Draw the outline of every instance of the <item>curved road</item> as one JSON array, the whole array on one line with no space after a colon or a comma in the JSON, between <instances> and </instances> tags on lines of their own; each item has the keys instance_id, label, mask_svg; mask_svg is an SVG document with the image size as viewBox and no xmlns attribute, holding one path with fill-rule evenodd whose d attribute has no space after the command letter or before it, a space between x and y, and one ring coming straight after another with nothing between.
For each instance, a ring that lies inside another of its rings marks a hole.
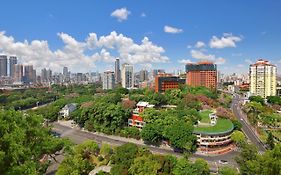
<instances>
[{"instance_id":1,"label":"curved road","mask_svg":"<svg viewBox=\"0 0 281 175\"><path fill-rule=\"evenodd\" d=\"M68 138L72 141L77 144L80 144L87 140L95 140L99 145L103 142L105 142L111 145L122 145L126 143L128 143L128 141L121 140L116 137L116 139L102 134L98 134L90 132L84 131L78 128L74 128L67 126L61 124L57 122L53 123L53 128L52 130L60 134L64 138ZM197 159L197 158L201 158L207 161L209 165L212 172L217 172L219 166L225 166L223 165L218 163L219 160L226 160L230 163L228 165L232 166L237 168L238 166L234 159L238 154L238 152L234 151L231 152L223 155L212 156L193 154L190 158L191 161L193 161ZM136 144L140 146L145 146L151 151L154 153L163 154L171 154L178 157L181 157L182 155L181 153L177 153L172 150L162 148L154 146L135 143Z\"/></svg>"},{"instance_id":2,"label":"curved road","mask_svg":"<svg viewBox=\"0 0 281 175\"><path fill-rule=\"evenodd\" d=\"M241 101L240 97L238 94L234 94L233 96L233 100L231 106L231 108L234 114L240 122L242 125L242 130L250 141L255 145L256 145L259 151L262 152L266 151L265 145L260 140L252 129L250 125L247 121L246 116L241 109L240 106L239 102Z\"/></svg>"}]
</instances>

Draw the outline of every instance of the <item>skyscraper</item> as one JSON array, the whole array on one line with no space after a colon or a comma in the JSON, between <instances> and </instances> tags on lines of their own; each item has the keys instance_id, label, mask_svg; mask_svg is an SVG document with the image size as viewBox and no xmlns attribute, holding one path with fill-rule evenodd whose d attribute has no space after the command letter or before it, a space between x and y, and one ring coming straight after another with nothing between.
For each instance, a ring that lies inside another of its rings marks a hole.
<instances>
[{"instance_id":1,"label":"skyscraper","mask_svg":"<svg viewBox=\"0 0 281 175\"><path fill-rule=\"evenodd\" d=\"M106 71L105 73L104 71L103 78L103 89L107 90L109 89L113 89L115 84L115 75L113 71Z\"/></svg>"},{"instance_id":2,"label":"skyscraper","mask_svg":"<svg viewBox=\"0 0 281 175\"><path fill-rule=\"evenodd\" d=\"M117 84L121 82L121 78L120 63L119 58L116 58L115 63L115 78L116 84Z\"/></svg>"},{"instance_id":3,"label":"skyscraper","mask_svg":"<svg viewBox=\"0 0 281 175\"><path fill-rule=\"evenodd\" d=\"M122 81L122 87L125 88L133 88L134 86L134 74L133 65L131 65L126 63L122 65L121 77Z\"/></svg>"},{"instance_id":4,"label":"skyscraper","mask_svg":"<svg viewBox=\"0 0 281 175\"><path fill-rule=\"evenodd\" d=\"M141 70L140 73L140 82L143 82L148 80L148 71L146 70Z\"/></svg>"},{"instance_id":5,"label":"skyscraper","mask_svg":"<svg viewBox=\"0 0 281 175\"><path fill-rule=\"evenodd\" d=\"M67 67L63 67L63 75L66 76L67 76L68 72L68 68Z\"/></svg>"},{"instance_id":6,"label":"skyscraper","mask_svg":"<svg viewBox=\"0 0 281 175\"><path fill-rule=\"evenodd\" d=\"M24 72L25 82L30 83L31 83L35 82L34 78L34 74L33 65L25 65L24 68Z\"/></svg>"},{"instance_id":7,"label":"skyscraper","mask_svg":"<svg viewBox=\"0 0 281 175\"><path fill-rule=\"evenodd\" d=\"M210 88L216 89L217 87L217 66L211 62L201 62L197 63L191 63L186 65L186 81L187 85L194 86L204 86Z\"/></svg>"},{"instance_id":8,"label":"skyscraper","mask_svg":"<svg viewBox=\"0 0 281 175\"><path fill-rule=\"evenodd\" d=\"M17 57L15 56L10 56L9 59L9 73L10 77L14 77L14 65L17 64Z\"/></svg>"},{"instance_id":9,"label":"skyscraper","mask_svg":"<svg viewBox=\"0 0 281 175\"><path fill-rule=\"evenodd\" d=\"M7 56L5 55L0 55L0 77L5 76L7 76Z\"/></svg>"},{"instance_id":10,"label":"skyscraper","mask_svg":"<svg viewBox=\"0 0 281 175\"><path fill-rule=\"evenodd\" d=\"M14 77L13 75L14 82L20 83L21 81L22 83L23 77L23 65L19 64L14 64L13 67L14 73Z\"/></svg>"},{"instance_id":11,"label":"skyscraper","mask_svg":"<svg viewBox=\"0 0 281 175\"><path fill-rule=\"evenodd\" d=\"M268 61L260 59L254 64L251 64L250 67L249 72L250 70L250 91L252 95L259 96L265 98L268 96L275 96L276 94L276 78L277 70L276 66L271 64Z\"/></svg>"}]
</instances>

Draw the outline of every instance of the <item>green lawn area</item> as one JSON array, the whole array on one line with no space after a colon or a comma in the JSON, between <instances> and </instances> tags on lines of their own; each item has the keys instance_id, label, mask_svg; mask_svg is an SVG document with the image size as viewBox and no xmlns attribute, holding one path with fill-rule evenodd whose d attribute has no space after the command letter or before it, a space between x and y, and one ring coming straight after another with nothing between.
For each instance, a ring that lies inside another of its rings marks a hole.
<instances>
[{"instance_id":1,"label":"green lawn area","mask_svg":"<svg viewBox=\"0 0 281 175\"><path fill-rule=\"evenodd\" d=\"M232 122L228 119L226 119L218 118L217 120L217 124L214 126L205 126L195 127L194 130L195 133L209 133L209 134L213 133L217 133L226 132L234 129L232 128L234 127Z\"/></svg>"},{"instance_id":2,"label":"green lawn area","mask_svg":"<svg viewBox=\"0 0 281 175\"><path fill-rule=\"evenodd\" d=\"M201 118L200 122L203 123L210 123L209 113L210 114L214 112L210 110L203 110L205 111L201 111L200 114Z\"/></svg>"}]
</instances>

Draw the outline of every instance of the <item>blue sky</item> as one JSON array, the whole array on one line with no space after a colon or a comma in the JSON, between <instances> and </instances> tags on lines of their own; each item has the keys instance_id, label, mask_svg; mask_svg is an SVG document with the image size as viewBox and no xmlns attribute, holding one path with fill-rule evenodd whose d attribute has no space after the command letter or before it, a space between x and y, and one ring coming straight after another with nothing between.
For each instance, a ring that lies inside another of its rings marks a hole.
<instances>
[{"instance_id":1,"label":"blue sky","mask_svg":"<svg viewBox=\"0 0 281 175\"><path fill-rule=\"evenodd\" d=\"M139 1L133 0L107 0L101 1L85 0L81 1L53 0L44 1L32 0L27 1L3 0L1 4L0 17L0 31L6 31L0 35L0 52L11 55L17 55L23 63L33 64L39 69L45 67L59 71L62 66L69 66L71 71L78 72L113 69L113 60L118 57L124 62L134 63L137 69L145 68L163 68L169 71L184 69L184 62L195 62L207 59L218 63L220 71L229 73L236 72L247 72L249 63L259 58L264 58L279 66L281 58L281 0L237 0L233 1L217 0L208 1L204 0L191 0L185 1L181 0L143 0ZM86 40L91 32L97 35L98 41L89 46ZM113 36L119 36L118 40L109 40ZM143 38L148 37L148 42L142 43ZM103 35L106 39L99 41ZM116 31L116 35L112 34L111 31ZM196 47L198 40L200 43Z\"/></svg>"}]
</instances>

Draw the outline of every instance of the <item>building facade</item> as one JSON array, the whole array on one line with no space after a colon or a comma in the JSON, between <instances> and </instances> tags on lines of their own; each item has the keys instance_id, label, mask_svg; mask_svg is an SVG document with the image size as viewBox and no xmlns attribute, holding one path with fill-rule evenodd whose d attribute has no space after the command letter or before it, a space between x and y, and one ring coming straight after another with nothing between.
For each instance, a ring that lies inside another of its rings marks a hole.
<instances>
[{"instance_id":1,"label":"building facade","mask_svg":"<svg viewBox=\"0 0 281 175\"><path fill-rule=\"evenodd\" d=\"M0 55L0 77L7 76L7 56L5 55Z\"/></svg>"},{"instance_id":2,"label":"building facade","mask_svg":"<svg viewBox=\"0 0 281 175\"><path fill-rule=\"evenodd\" d=\"M120 65L120 61L118 57L115 61L115 78L116 84L120 83L121 81L121 76Z\"/></svg>"},{"instance_id":3,"label":"building facade","mask_svg":"<svg viewBox=\"0 0 281 175\"><path fill-rule=\"evenodd\" d=\"M251 64L250 67L249 71L250 75L250 91L252 95L259 96L265 98L268 96L275 96L276 94L276 78L277 70L276 66L269 63L268 61L260 59L255 64Z\"/></svg>"},{"instance_id":4,"label":"building facade","mask_svg":"<svg viewBox=\"0 0 281 175\"><path fill-rule=\"evenodd\" d=\"M103 89L107 90L109 89L113 89L115 85L115 75L113 71L106 71L105 73L104 71L103 78Z\"/></svg>"},{"instance_id":5,"label":"building facade","mask_svg":"<svg viewBox=\"0 0 281 175\"><path fill-rule=\"evenodd\" d=\"M204 86L208 88L216 89L217 87L217 66L211 62L200 62L198 63L191 63L186 65L186 84L192 86Z\"/></svg>"},{"instance_id":6,"label":"building facade","mask_svg":"<svg viewBox=\"0 0 281 175\"><path fill-rule=\"evenodd\" d=\"M14 77L14 71L15 73L14 69L14 65L17 64L17 57L13 56L10 56L9 59L9 75L10 77Z\"/></svg>"},{"instance_id":7,"label":"building facade","mask_svg":"<svg viewBox=\"0 0 281 175\"><path fill-rule=\"evenodd\" d=\"M14 75L13 73L13 78L15 83L21 83L23 80L23 65L19 64L15 64L14 66L13 64Z\"/></svg>"},{"instance_id":8,"label":"building facade","mask_svg":"<svg viewBox=\"0 0 281 175\"><path fill-rule=\"evenodd\" d=\"M121 77L122 81L122 87L125 88L129 89L134 87L134 70L133 65L131 65L126 63L122 65Z\"/></svg>"},{"instance_id":9,"label":"building facade","mask_svg":"<svg viewBox=\"0 0 281 175\"><path fill-rule=\"evenodd\" d=\"M140 82L143 82L148 80L148 71L146 70L141 70L140 73Z\"/></svg>"},{"instance_id":10,"label":"building facade","mask_svg":"<svg viewBox=\"0 0 281 175\"><path fill-rule=\"evenodd\" d=\"M24 68L24 81L27 83L34 83L36 80L36 73L34 69L33 70L33 65L25 65Z\"/></svg>"},{"instance_id":11,"label":"building facade","mask_svg":"<svg viewBox=\"0 0 281 175\"><path fill-rule=\"evenodd\" d=\"M158 74L155 78L155 92L163 92L170 89L175 89L179 88L180 84L185 84L185 79L180 78L179 76L175 76L171 74Z\"/></svg>"}]
</instances>

